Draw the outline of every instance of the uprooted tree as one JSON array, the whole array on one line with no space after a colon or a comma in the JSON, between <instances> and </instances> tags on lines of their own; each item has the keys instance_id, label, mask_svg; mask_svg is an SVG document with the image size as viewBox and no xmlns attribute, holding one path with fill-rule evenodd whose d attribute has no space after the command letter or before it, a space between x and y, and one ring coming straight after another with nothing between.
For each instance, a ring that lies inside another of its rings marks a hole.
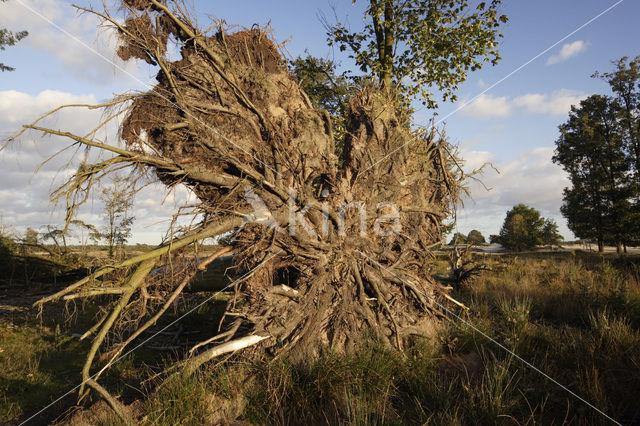
<instances>
[{"instance_id":1,"label":"uprooted tree","mask_svg":"<svg viewBox=\"0 0 640 426\"><path fill-rule=\"evenodd\" d=\"M115 19L108 11L94 12L117 31L123 42L117 54L124 59L137 58L158 66L157 85L147 92L119 97L106 104L104 125L122 114L121 145L107 144L95 138L95 131L85 137L45 127L38 120L25 128L72 139L75 144L112 153L109 158L83 167L51 197L66 200L68 221L88 197L94 185L106 176L130 166L132 175L154 178L169 187L183 183L199 198L199 205L177 213L199 218L196 226L172 235L166 243L147 253L101 269L37 303L108 295L108 311L83 337L95 336L82 372L84 383L103 395L122 414L118 404L98 382L100 376L136 338L160 319L198 271L223 254L233 253L227 289L233 292L218 330L183 362L189 372L216 356L252 345L257 353L285 354L298 361L313 359L325 351L350 352L370 336L401 350L416 336L432 336L442 317L442 304L451 301L446 288L435 282L424 267L432 256L430 248L440 243L443 220L451 215L465 177L450 148L437 131L413 132L392 93L364 86L347 104L344 148L338 161L329 113L314 108L282 60L276 44L259 28L228 33L220 23L212 36L195 27L180 2L123 1L126 19ZM230 245L203 260L192 249L194 242L231 232ZM166 56L168 41L180 45L180 58L171 62ZM130 333L124 341L111 344L109 336L116 329ZM172 261L173 268L160 268Z\"/></svg>"}]
</instances>

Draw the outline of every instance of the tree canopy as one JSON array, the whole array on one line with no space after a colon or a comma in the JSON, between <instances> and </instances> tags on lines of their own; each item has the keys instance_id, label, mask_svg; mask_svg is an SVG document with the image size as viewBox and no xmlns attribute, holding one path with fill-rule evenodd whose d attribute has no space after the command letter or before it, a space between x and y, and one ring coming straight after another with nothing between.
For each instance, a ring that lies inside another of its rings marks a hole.
<instances>
[{"instance_id":1,"label":"tree canopy","mask_svg":"<svg viewBox=\"0 0 640 426\"><path fill-rule=\"evenodd\" d=\"M498 12L502 1L481 2L473 7L468 0L370 0L365 13L365 28L355 32L340 22L328 26L328 40L331 45L337 45L341 51L348 50L363 73L377 76L380 85L388 91L395 87L401 97L419 98L421 102L431 108L437 108L437 102L434 98L434 89L441 92L443 101L456 99L456 91L460 83L464 82L468 72L480 69L487 62L496 65L500 58L496 43L501 36L499 27L509 19Z\"/></svg>"},{"instance_id":2,"label":"tree canopy","mask_svg":"<svg viewBox=\"0 0 640 426\"><path fill-rule=\"evenodd\" d=\"M485 238L480 231L476 230L472 230L466 235L465 235L457 231L450 240L449 245L457 245L461 244L478 245L483 244L486 242Z\"/></svg>"},{"instance_id":3,"label":"tree canopy","mask_svg":"<svg viewBox=\"0 0 640 426\"><path fill-rule=\"evenodd\" d=\"M453 245L466 244L467 242L467 237L463 234L459 232L456 232L451 239L448 245Z\"/></svg>"},{"instance_id":4,"label":"tree canopy","mask_svg":"<svg viewBox=\"0 0 640 426\"><path fill-rule=\"evenodd\" d=\"M518 204L507 212L504 222L497 240L492 240L499 243L507 249L520 251L526 249L530 249L547 241L557 241L561 238L557 231L557 226L553 221L544 219L541 215L539 211L524 204Z\"/></svg>"},{"instance_id":5,"label":"tree canopy","mask_svg":"<svg viewBox=\"0 0 640 426\"><path fill-rule=\"evenodd\" d=\"M615 96L617 103L616 107L620 126L621 126L626 149L632 158L631 163L635 173L635 179L637 183L640 173L640 56L636 56L634 59L630 60L627 56L613 62L614 71L602 73L597 72L593 74L593 78L601 78L607 82Z\"/></svg>"},{"instance_id":6,"label":"tree canopy","mask_svg":"<svg viewBox=\"0 0 640 426\"><path fill-rule=\"evenodd\" d=\"M474 230L470 231L467 236L467 243L473 245L478 245L483 244L486 242L485 238L480 231L474 229Z\"/></svg>"},{"instance_id":7,"label":"tree canopy","mask_svg":"<svg viewBox=\"0 0 640 426\"><path fill-rule=\"evenodd\" d=\"M559 245L564 239L559 232L557 223L552 219L546 219L541 233L541 243L550 246Z\"/></svg>"},{"instance_id":8,"label":"tree canopy","mask_svg":"<svg viewBox=\"0 0 640 426\"><path fill-rule=\"evenodd\" d=\"M610 84L614 96L593 95L571 109L568 120L559 127L560 135L556 142L556 151L552 161L561 165L569 175L571 187L565 188L561 211L568 221L568 226L578 238L597 240L599 251L603 250L605 243L614 244L618 247L637 241L640 233L638 196L640 185L639 171L640 159L640 146L638 140L640 86L640 56L629 62L626 57L614 62L615 71L607 73L595 73L594 77L602 78Z\"/></svg>"}]
</instances>

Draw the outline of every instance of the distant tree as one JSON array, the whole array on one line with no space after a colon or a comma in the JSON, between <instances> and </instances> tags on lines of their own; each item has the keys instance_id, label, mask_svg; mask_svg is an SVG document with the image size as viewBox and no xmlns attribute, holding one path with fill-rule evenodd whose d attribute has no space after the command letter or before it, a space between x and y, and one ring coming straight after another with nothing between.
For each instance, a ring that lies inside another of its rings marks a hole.
<instances>
[{"instance_id":1,"label":"distant tree","mask_svg":"<svg viewBox=\"0 0 640 426\"><path fill-rule=\"evenodd\" d=\"M440 229L441 234L443 237L443 241L445 240L447 235L451 234L454 230L456 225L455 221L453 221L449 223L445 223L441 224Z\"/></svg>"},{"instance_id":2,"label":"distant tree","mask_svg":"<svg viewBox=\"0 0 640 426\"><path fill-rule=\"evenodd\" d=\"M28 31L20 31L15 33L4 28L0 28L0 51L5 50L6 46L12 46L22 39L28 35ZM0 62L0 71L13 71L13 68L4 64ZM6 2L6 0L0 0L2 2Z\"/></svg>"},{"instance_id":3,"label":"distant tree","mask_svg":"<svg viewBox=\"0 0 640 426\"><path fill-rule=\"evenodd\" d=\"M23 240L24 243L31 246L35 246L38 244L39 240L39 233L35 230L29 227L28 227L25 232L25 236Z\"/></svg>"},{"instance_id":4,"label":"distant tree","mask_svg":"<svg viewBox=\"0 0 640 426\"><path fill-rule=\"evenodd\" d=\"M569 176L572 186L565 188L561 213L567 218L569 227L578 238L597 240L599 251L603 251L605 242L616 244L619 250L626 239L633 221L631 203L631 198L634 192L633 185L629 178L631 171L630 159L624 148L624 137L619 118L619 104L609 96L593 95L580 102L578 107L572 106L568 121L559 127L561 134L556 141L556 149L553 161L562 166Z\"/></svg>"},{"instance_id":5,"label":"distant tree","mask_svg":"<svg viewBox=\"0 0 640 426\"><path fill-rule=\"evenodd\" d=\"M546 221L541 217L540 212L535 209L522 204L518 204L508 211L501 229L498 242L507 249L520 251L524 249L529 249L534 247L542 242L542 231Z\"/></svg>"},{"instance_id":6,"label":"distant tree","mask_svg":"<svg viewBox=\"0 0 640 426\"><path fill-rule=\"evenodd\" d=\"M550 219L545 219L541 234L541 243L551 247L559 245L565 238L559 233L558 226L554 220Z\"/></svg>"},{"instance_id":7,"label":"distant tree","mask_svg":"<svg viewBox=\"0 0 640 426\"><path fill-rule=\"evenodd\" d=\"M463 234L459 232L455 233L451 240L450 239L449 245L467 244L467 237Z\"/></svg>"},{"instance_id":8,"label":"distant tree","mask_svg":"<svg viewBox=\"0 0 640 426\"><path fill-rule=\"evenodd\" d=\"M476 245L484 244L486 242L485 238L481 233L480 231L476 230L471 230L467 236L466 240L467 244Z\"/></svg>"},{"instance_id":9,"label":"distant tree","mask_svg":"<svg viewBox=\"0 0 640 426\"><path fill-rule=\"evenodd\" d=\"M489 237L489 242L492 244L499 244L500 236L495 234L491 234Z\"/></svg>"},{"instance_id":10,"label":"distant tree","mask_svg":"<svg viewBox=\"0 0 640 426\"><path fill-rule=\"evenodd\" d=\"M131 227L135 218L130 215L133 204L133 194L125 178L115 177L109 186L103 188L99 198L104 202L104 215L107 223L104 228L103 237L106 241L108 246L108 256L113 258L116 248L122 248L131 235Z\"/></svg>"},{"instance_id":11,"label":"distant tree","mask_svg":"<svg viewBox=\"0 0 640 426\"><path fill-rule=\"evenodd\" d=\"M29 227L28 227L25 232L24 238L22 240L21 251L26 254L33 251L38 245L39 241L39 233L35 230Z\"/></svg>"},{"instance_id":12,"label":"distant tree","mask_svg":"<svg viewBox=\"0 0 640 426\"><path fill-rule=\"evenodd\" d=\"M58 254L64 254L68 252L67 245L67 237L69 234L62 229L55 226L50 225L46 225L46 231L42 233L42 241L51 241L54 245L55 252Z\"/></svg>"},{"instance_id":13,"label":"distant tree","mask_svg":"<svg viewBox=\"0 0 640 426\"><path fill-rule=\"evenodd\" d=\"M14 239L0 227L0 262L4 261L8 257L16 251L16 244Z\"/></svg>"},{"instance_id":14,"label":"distant tree","mask_svg":"<svg viewBox=\"0 0 640 426\"><path fill-rule=\"evenodd\" d=\"M481 2L472 7L467 0L369 0L365 15L365 30L352 31L340 22L327 26L329 44L338 46L341 51L348 50L363 73L376 76L381 87L389 91L395 87L405 99L417 97L431 109L438 105L433 96L434 89L441 93L443 100L456 100L455 92L459 85L466 80L467 73L481 68L487 61L495 65L500 59L497 49L500 25L507 22L507 17L498 13L502 1Z\"/></svg>"},{"instance_id":15,"label":"distant tree","mask_svg":"<svg viewBox=\"0 0 640 426\"><path fill-rule=\"evenodd\" d=\"M13 255L17 252L17 245L14 239L4 228L0 219L0 282L6 281L11 282L15 266L15 260Z\"/></svg>"},{"instance_id":16,"label":"distant tree","mask_svg":"<svg viewBox=\"0 0 640 426\"><path fill-rule=\"evenodd\" d=\"M70 221L70 225L74 225L80 232L80 243L82 247L86 247L89 241L96 244L102 239L102 235L96 226L90 224L78 219L73 219L75 220Z\"/></svg>"}]
</instances>

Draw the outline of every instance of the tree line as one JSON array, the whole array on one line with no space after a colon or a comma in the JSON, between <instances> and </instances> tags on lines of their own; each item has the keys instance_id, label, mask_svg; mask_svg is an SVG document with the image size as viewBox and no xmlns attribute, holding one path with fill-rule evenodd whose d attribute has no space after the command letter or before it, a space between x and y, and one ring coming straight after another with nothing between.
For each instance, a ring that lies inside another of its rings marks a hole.
<instances>
[{"instance_id":1,"label":"tree line","mask_svg":"<svg viewBox=\"0 0 640 426\"><path fill-rule=\"evenodd\" d=\"M629 245L637 245L640 241L640 85L640 55L631 60L626 56L614 62L614 71L603 73L596 72L591 76L606 81L611 89L612 95L594 94L572 107L567 121L559 127L560 135L556 142L556 150L552 161L562 166L569 176L572 185L564 189L561 211L568 222L568 226L578 238L597 242L599 251L603 251L605 244L615 245L619 253Z\"/></svg>"},{"instance_id":2,"label":"tree line","mask_svg":"<svg viewBox=\"0 0 640 426\"><path fill-rule=\"evenodd\" d=\"M558 226L554 220L542 217L538 210L523 204L518 204L507 212L499 234L493 234L489 236L489 243L497 243L509 250L518 250L531 249L539 245L556 246L562 242L563 238L559 233ZM474 229L467 235L457 232L453 236L448 245L458 245L462 244L473 245L479 245L487 243L480 231Z\"/></svg>"}]
</instances>

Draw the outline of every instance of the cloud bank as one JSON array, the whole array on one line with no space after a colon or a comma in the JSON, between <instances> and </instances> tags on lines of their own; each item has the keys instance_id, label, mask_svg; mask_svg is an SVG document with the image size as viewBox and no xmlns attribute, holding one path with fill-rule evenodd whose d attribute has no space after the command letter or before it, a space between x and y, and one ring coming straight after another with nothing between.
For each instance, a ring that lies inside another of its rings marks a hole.
<instances>
[{"instance_id":1,"label":"cloud bank","mask_svg":"<svg viewBox=\"0 0 640 426\"><path fill-rule=\"evenodd\" d=\"M501 118L505 118L517 113L524 114L546 114L556 116L566 115L569 111L571 106L579 104L581 100L585 99L588 95L584 92L566 89L560 89L550 94L534 93L530 93L511 98L506 96L499 97L489 94L482 94L473 101L460 110L461 114L466 116L480 119Z\"/></svg>"},{"instance_id":2,"label":"cloud bank","mask_svg":"<svg viewBox=\"0 0 640 426\"><path fill-rule=\"evenodd\" d=\"M68 149L42 164L47 159L70 145L69 140L55 136L43 138L38 132L29 131L8 145L0 154L0 215L3 225L8 227L18 236L23 234L27 227L42 231L47 225L60 226L64 220L64 206L60 205L55 209L49 198L50 193L70 178L77 168L81 160L95 161L108 155L94 150L87 153L82 150ZM163 184L150 184L136 196L132 213L135 218L132 241L158 244L166 231L177 206L195 202L195 198L191 192L181 185L169 191ZM96 102L94 95L79 95L51 90L45 90L35 95L14 91L0 91L0 134L3 139L0 146L24 124L63 104L84 104ZM83 134L94 128L101 118L100 111L81 108L64 109L43 121L41 126ZM102 203L96 196L81 208L78 218L88 223L99 225L103 224ZM116 136L113 129L100 135L100 139L115 140Z\"/></svg>"},{"instance_id":3,"label":"cloud bank","mask_svg":"<svg viewBox=\"0 0 640 426\"><path fill-rule=\"evenodd\" d=\"M544 217L555 219L566 238L573 238L566 226L566 222L559 212L562 201L562 189L570 185L569 180L565 172L551 161L554 147L539 147L524 152L515 160L504 162L496 155L485 151L469 151L461 153L465 161L465 168L467 172L478 168L489 161L499 172L487 166L479 179L483 182L471 181L469 185L471 198L466 200L459 214L458 225L460 231L466 233L472 229L479 229L485 236L498 233L507 211L517 204L524 203L539 210Z\"/></svg>"}]
</instances>

